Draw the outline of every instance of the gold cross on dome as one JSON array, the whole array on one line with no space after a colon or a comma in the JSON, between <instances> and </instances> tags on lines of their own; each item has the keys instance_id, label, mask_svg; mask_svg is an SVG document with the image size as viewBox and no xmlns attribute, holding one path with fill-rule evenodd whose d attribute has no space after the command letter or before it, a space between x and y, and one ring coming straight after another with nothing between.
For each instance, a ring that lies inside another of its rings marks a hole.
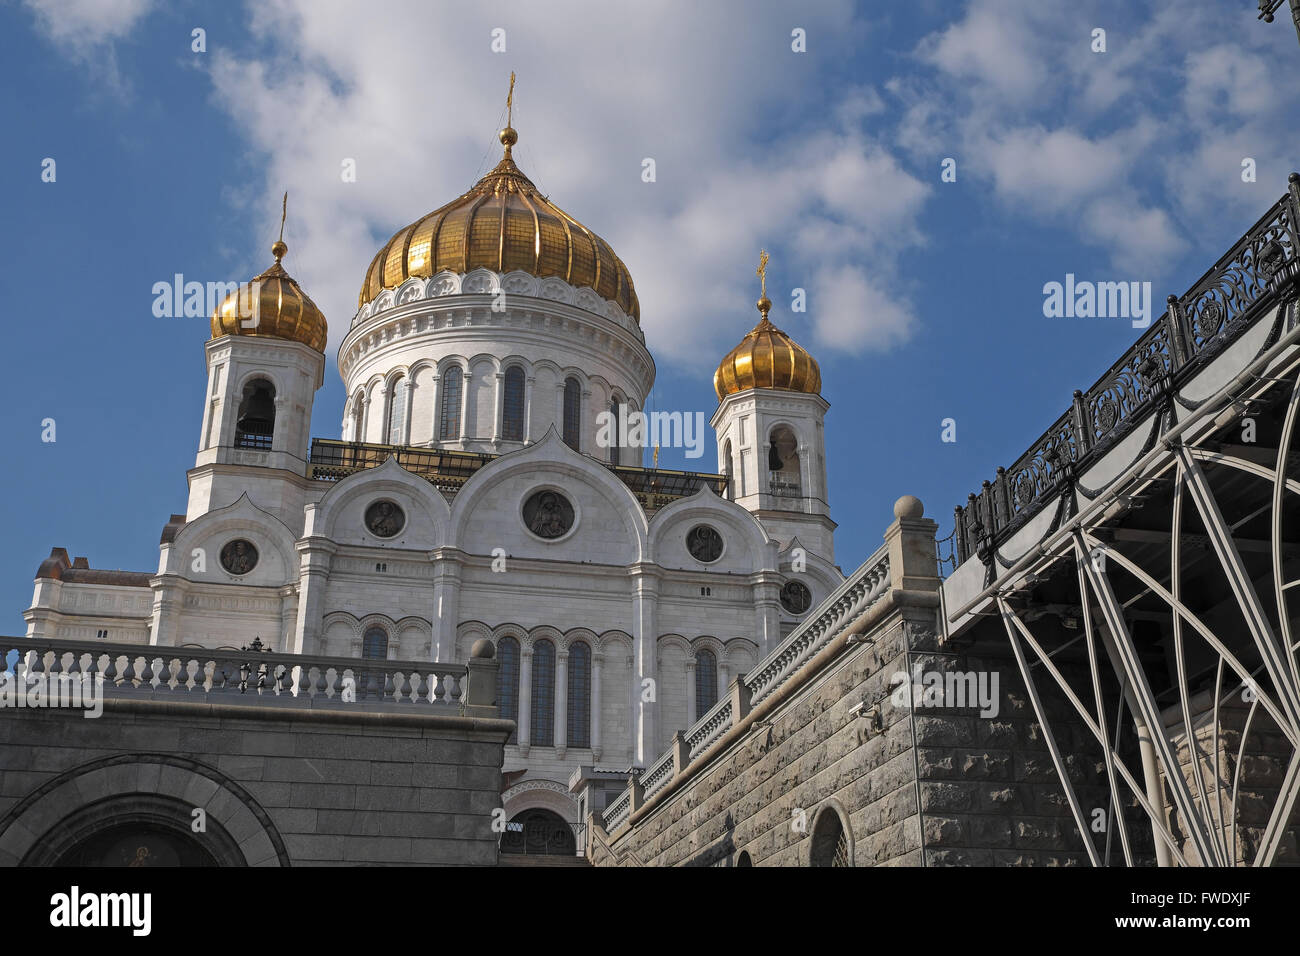
<instances>
[{"instance_id":1,"label":"gold cross on dome","mask_svg":"<svg viewBox=\"0 0 1300 956\"><path fill-rule=\"evenodd\" d=\"M513 91L515 84L515 72L511 71L509 90L507 100L507 108L508 112L507 119L507 127L512 126L512 113Z\"/></svg>"},{"instance_id":2,"label":"gold cross on dome","mask_svg":"<svg viewBox=\"0 0 1300 956\"><path fill-rule=\"evenodd\" d=\"M287 190L284 194L282 202L282 218L280 230L279 239L282 243L283 239L283 234L285 222L287 215Z\"/></svg>"},{"instance_id":3,"label":"gold cross on dome","mask_svg":"<svg viewBox=\"0 0 1300 956\"><path fill-rule=\"evenodd\" d=\"M760 253L759 265L755 273L761 280L762 297L766 299L766 273L769 256L765 250L761 250Z\"/></svg>"}]
</instances>

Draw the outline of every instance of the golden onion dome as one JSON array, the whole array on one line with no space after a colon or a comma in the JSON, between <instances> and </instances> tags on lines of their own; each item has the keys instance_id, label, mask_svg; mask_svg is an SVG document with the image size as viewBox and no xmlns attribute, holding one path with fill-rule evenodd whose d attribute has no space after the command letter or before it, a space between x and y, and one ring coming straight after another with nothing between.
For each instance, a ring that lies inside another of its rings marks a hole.
<instances>
[{"instance_id":1,"label":"golden onion dome","mask_svg":"<svg viewBox=\"0 0 1300 956\"><path fill-rule=\"evenodd\" d=\"M281 239L272 245L274 264L247 284L226 297L211 317L211 335L213 339L228 335L268 336L302 343L319 352L324 352L327 342L327 322L322 313L281 265L281 260L287 252L287 246Z\"/></svg>"},{"instance_id":2,"label":"golden onion dome","mask_svg":"<svg viewBox=\"0 0 1300 956\"><path fill-rule=\"evenodd\" d=\"M538 193L534 185L512 160L512 148L519 136L508 124L498 135L505 151L502 160L466 193L397 232L374 256L359 295L358 307L413 276L428 278L444 270L462 274L481 267L501 273L520 270L539 278L557 276L574 287L589 287L602 297L613 302L639 323L639 304L630 273L607 242Z\"/></svg>"},{"instance_id":3,"label":"golden onion dome","mask_svg":"<svg viewBox=\"0 0 1300 956\"><path fill-rule=\"evenodd\" d=\"M811 354L768 320L771 301L764 295L756 304L763 318L724 358L714 376L714 387L719 401L731 394L753 388L766 388L820 394L821 380L819 365Z\"/></svg>"}]
</instances>

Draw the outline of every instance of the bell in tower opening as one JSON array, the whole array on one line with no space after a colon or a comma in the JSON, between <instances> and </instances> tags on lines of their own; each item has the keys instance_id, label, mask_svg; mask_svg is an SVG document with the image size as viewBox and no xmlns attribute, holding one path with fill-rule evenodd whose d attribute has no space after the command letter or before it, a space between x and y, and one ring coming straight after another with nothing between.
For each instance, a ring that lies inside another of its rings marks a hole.
<instances>
[{"instance_id":1,"label":"bell in tower opening","mask_svg":"<svg viewBox=\"0 0 1300 956\"><path fill-rule=\"evenodd\" d=\"M236 445L240 447L271 450L275 416L275 390L271 383L263 379L257 379L245 385L236 425Z\"/></svg>"}]
</instances>

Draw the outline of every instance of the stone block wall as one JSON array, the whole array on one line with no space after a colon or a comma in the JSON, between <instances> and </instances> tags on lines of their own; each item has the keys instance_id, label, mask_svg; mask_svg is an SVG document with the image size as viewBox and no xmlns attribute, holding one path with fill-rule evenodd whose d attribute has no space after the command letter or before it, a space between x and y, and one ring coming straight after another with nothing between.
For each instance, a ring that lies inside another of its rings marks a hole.
<instances>
[{"instance_id":1,"label":"stone block wall","mask_svg":"<svg viewBox=\"0 0 1300 956\"><path fill-rule=\"evenodd\" d=\"M424 864L496 865L498 834L492 830L492 811L500 806L502 746L512 724L503 720L434 715L108 698L102 717L88 720L77 710L0 709L0 865L49 863L91 830L134 818L147 806L187 830L194 810L203 808L210 835L197 837L221 862L236 865Z\"/></svg>"}]
</instances>

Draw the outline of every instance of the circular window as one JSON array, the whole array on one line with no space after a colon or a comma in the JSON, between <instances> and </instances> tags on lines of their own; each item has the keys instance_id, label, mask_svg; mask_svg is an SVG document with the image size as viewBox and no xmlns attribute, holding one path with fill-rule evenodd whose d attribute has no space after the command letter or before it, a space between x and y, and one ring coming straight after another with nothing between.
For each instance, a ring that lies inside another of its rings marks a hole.
<instances>
[{"instance_id":1,"label":"circular window","mask_svg":"<svg viewBox=\"0 0 1300 956\"><path fill-rule=\"evenodd\" d=\"M573 527L575 515L573 506L565 496L555 490L544 490L536 492L527 498L522 508L522 518L529 531L541 538L551 540L563 537Z\"/></svg>"},{"instance_id":2,"label":"circular window","mask_svg":"<svg viewBox=\"0 0 1300 956\"><path fill-rule=\"evenodd\" d=\"M372 503L367 509L365 515L365 524L370 532L381 538L391 538L401 531L405 523L405 514L401 507L392 501L380 500Z\"/></svg>"},{"instance_id":3,"label":"circular window","mask_svg":"<svg viewBox=\"0 0 1300 956\"><path fill-rule=\"evenodd\" d=\"M782 588L780 594L780 601L783 608L788 612L796 615L805 613L811 605L811 594L808 588L802 583L798 581L789 581Z\"/></svg>"},{"instance_id":4,"label":"circular window","mask_svg":"<svg viewBox=\"0 0 1300 956\"><path fill-rule=\"evenodd\" d=\"M706 563L714 562L721 556L723 549L723 540L718 531L709 525L697 525L689 531L686 537L687 548L690 554L699 561Z\"/></svg>"},{"instance_id":5,"label":"circular window","mask_svg":"<svg viewBox=\"0 0 1300 956\"><path fill-rule=\"evenodd\" d=\"M224 569L232 575L243 575L253 570L258 561L258 551L252 543L244 539L236 539L227 543L220 552L220 560Z\"/></svg>"}]
</instances>

